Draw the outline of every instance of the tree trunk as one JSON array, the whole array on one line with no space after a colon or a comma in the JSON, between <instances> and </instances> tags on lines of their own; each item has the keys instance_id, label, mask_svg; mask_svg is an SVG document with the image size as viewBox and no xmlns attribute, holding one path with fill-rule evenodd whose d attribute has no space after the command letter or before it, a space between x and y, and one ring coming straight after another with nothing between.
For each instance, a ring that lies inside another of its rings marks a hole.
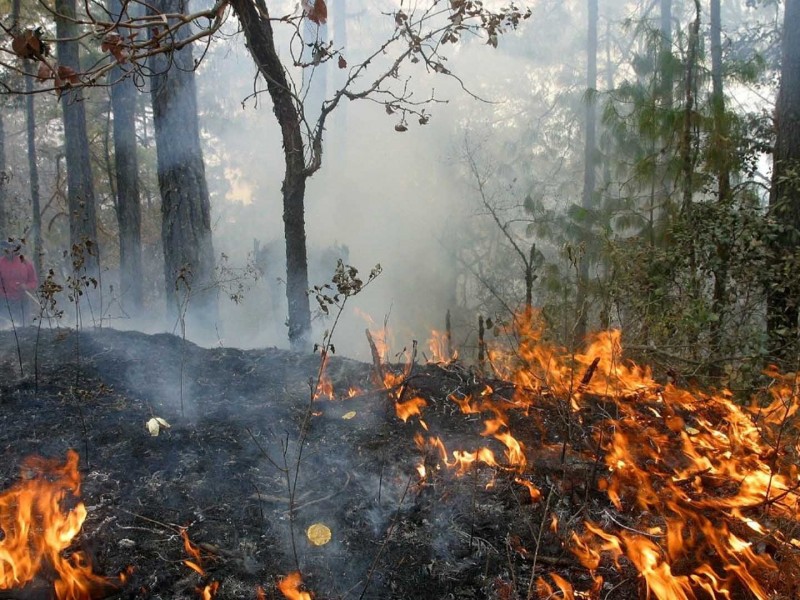
<instances>
[{"instance_id":1,"label":"tree trunk","mask_svg":"<svg viewBox=\"0 0 800 600\"><path fill-rule=\"evenodd\" d=\"M214 261L211 231L210 204L200 140L193 56L190 45L167 55L156 55L151 60L151 92L157 154L158 179L162 202L162 238L165 262L165 286L168 319L201 333L212 331L217 319L217 292L213 281ZM189 0L156 0L149 5L153 14L184 12ZM188 35L184 27L177 36L182 39Z\"/></svg>"},{"instance_id":2,"label":"tree trunk","mask_svg":"<svg viewBox=\"0 0 800 600\"><path fill-rule=\"evenodd\" d=\"M711 100L714 125L713 154L718 184L718 203L721 210L727 210L731 203L729 131L725 106L722 69L721 20L720 0L711 0L710 9L710 35L712 66L712 95ZM728 264L730 256L730 242L723 233L716 242L718 265L713 271L714 282L712 301L712 311L717 317L710 323L710 335L712 350L717 358L721 353L725 319L728 276ZM721 363L713 362L709 372L712 376L721 376Z\"/></svg>"},{"instance_id":3,"label":"tree trunk","mask_svg":"<svg viewBox=\"0 0 800 600\"><path fill-rule=\"evenodd\" d=\"M701 17L701 9L699 0L694 0L695 12L695 18L690 27L688 41L686 70L684 84L684 93L685 105L683 109L683 120L679 150L681 163L682 185L682 205L681 210L683 219L690 223L692 219L694 188L694 169L695 165L694 148L694 139L692 134L695 105L695 93L697 60L699 41L699 33ZM689 236L687 252L689 259L689 289L690 301L694 303L698 299L700 292L697 264L697 252L693 238Z\"/></svg>"},{"instance_id":4,"label":"tree trunk","mask_svg":"<svg viewBox=\"0 0 800 600\"><path fill-rule=\"evenodd\" d=\"M5 239L8 235L8 196L7 185L9 178L7 171L7 167L5 145L5 127L3 114L3 110L0 108L0 238Z\"/></svg>"},{"instance_id":5,"label":"tree trunk","mask_svg":"<svg viewBox=\"0 0 800 600\"><path fill-rule=\"evenodd\" d=\"M661 56L660 60L661 68L661 95L663 104L665 109L671 109L673 104L673 84L672 67L667 63L671 62L672 46L672 0L660 0L660 12Z\"/></svg>"},{"instance_id":6,"label":"tree trunk","mask_svg":"<svg viewBox=\"0 0 800 600\"><path fill-rule=\"evenodd\" d=\"M75 90L63 89L61 95L63 115L67 172L67 191L70 229L70 241L73 248L83 248L83 267L87 276L96 277L99 272L99 255L97 242L96 207L86 123L85 107L80 89ZM72 68L76 72L80 72L79 45L73 41L69 41L77 35L77 29L74 23L75 15L75 0L56 0L55 7L58 14L56 21L58 41L57 48L59 65Z\"/></svg>"},{"instance_id":7,"label":"tree trunk","mask_svg":"<svg viewBox=\"0 0 800 600\"><path fill-rule=\"evenodd\" d=\"M29 253L38 277L42 278L42 258L43 254L41 232L41 217L37 155L35 139L35 123L33 79L36 69L36 62L25 59L23 67L26 75L25 82L26 100L25 98L27 144L28 150L27 154L29 170L29 180L32 208L32 225L31 236L33 245ZM12 0L12 25L19 28L20 0ZM0 220L0 231L7 231L7 221ZM5 166L5 156L3 162Z\"/></svg>"},{"instance_id":8,"label":"tree trunk","mask_svg":"<svg viewBox=\"0 0 800 600\"><path fill-rule=\"evenodd\" d=\"M597 82L598 22L598 0L588 0L587 61L587 94L585 107L584 183L582 197L582 205L584 209L590 210L594 205L594 196L596 184L596 106L594 97L596 92ZM589 253L584 253L580 261L577 299L578 319L575 330L575 343L579 345L585 341L587 330L587 326L589 271Z\"/></svg>"},{"instance_id":9,"label":"tree trunk","mask_svg":"<svg viewBox=\"0 0 800 600\"><path fill-rule=\"evenodd\" d=\"M34 61L27 61L25 68L28 75L25 80L26 92L26 114L27 154L29 170L29 183L32 206L32 229L33 247L31 253L34 267L40 280L43 274L43 263L42 230L38 165L38 156L35 136L36 124L33 84L35 65Z\"/></svg>"},{"instance_id":10,"label":"tree trunk","mask_svg":"<svg viewBox=\"0 0 800 600\"><path fill-rule=\"evenodd\" d=\"M114 118L113 125L116 187L117 196L116 208L119 231L120 255L120 289L122 300L122 305L131 316L139 316L142 305L141 216L135 119L136 115L137 90L132 77L126 75L126 69L121 65L117 65L110 74L111 88L111 99ZM108 7L112 19L118 19L122 11L122 0L109 0Z\"/></svg>"},{"instance_id":11,"label":"tree trunk","mask_svg":"<svg viewBox=\"0 0 800 600\"><path fill-rule=\"evenodd\" d=\"M800 242L800 180L796 174L800 161L800 0L787 0L785 6L782 48L781 81L775 114L777 135L773 157L773 170L770 200L770 213L773 221L781 225L782 229L773 247L776 254L776 262L780 265L787 259L787 269L781 268L774 273L767 292L767 328L771 358L792 370L796 369L798 318L798 303L800 299L796 273L790 260L796 253Z\"/></svg>"},{"instance_id":12,"label":"tree trunk","mask_svg":"<svg viewBox=\"0 0 800 600\"><path fill-rule=\"evenodd\" d=\"M263 0L231 0L231 4L238 17L245 34L249 50L266 82L273 104L274 112L281 129L285 162L285 173L282 189L283 197L287 268L287 295L289 311L289 339L292 349L300 351L308 350L310 342L310 309L307 291L308 285L306 243L304 215L304 198L307 175L305 167L303 139L301 133L301 121L283 66L277 53L268 11Z\"/></svg>"}]
</instances>

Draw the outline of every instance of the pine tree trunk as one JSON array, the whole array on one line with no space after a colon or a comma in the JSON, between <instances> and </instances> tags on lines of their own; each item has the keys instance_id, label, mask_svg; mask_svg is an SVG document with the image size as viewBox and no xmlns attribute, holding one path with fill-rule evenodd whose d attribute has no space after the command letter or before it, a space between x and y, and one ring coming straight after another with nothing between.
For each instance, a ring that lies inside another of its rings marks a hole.
<instances>
[{"instance_id":1,"label":"pine tree trunk","mask_svg":"<svg viewBox=\"0 0 800 600\"><path fill-rule=\"evenodd\" d=\"M267 84L268 90L273 102L275 114L281 129L285 162L285 174L282 189L283 197L287 268L287 294L289 313L289 339L292 349L299 351L308 350L310 343L310 309L308 295L308 281L304 205L305 186L308 175L305 168L303 139L301 133L301 121L280 59L277 53L267 7L262 0L231 0L231 5L238 17L245 34L249 50Z\"/></svg>"},{"instance_id":2,"label":"pine tree trunk","mask_svg":"<svg viewBox=\"0 0 800 600\"><path fill-rule=\"evenodd\" d=\"M141 216L135 119L136 115L137 90L131 76L126 77L125 67L119 65L113 69L110 75L111 89L111 100L114 117L113 124L115 167L115 176L117 184L117 198L116 209L120 241L120 289L122 296L122 304L130 316L140 315L142 304ZM108 7L112 19L118 19L123 8L120 0L109 0Z\"/></svg>"},{"instance_id":3,"label":"pine tree trunk","mask_svg":"<svg viewBox=\"0 0 800 600\"><path fill-rule=\"evenodd\" d=\"M40 278L43 274L43 266L42 261L43 257L39 175L38 170L38 156L35 136L36 124L33 84L33 80L35 65L32 61L27 61L26 70L28 74L25 81L26 91L26 116L27 154L29 170L29 183L32 206L32 229L33 247L31 253L34 267Z\"/></svg>"},{"instance_id":4,"label":"pine tree trunk","mask_svg":"<svg viewBox=\"0 0 800 600\"><path fill-rule=\"evenodd\" d=\"M167 317L171 322L184 324L191 332L208 333L217 322L217 293L213 282L214 260L210 216L210 203L200 139L193 57L190 45L167 55L157 55L151 61L151 92L157 154L158 179L162 202L162 238L165 262L165 289L167 301ZM156 0L149 5L155 14L185 12L188 0ZM182 27L180 36L189 35Z\"/></svg>"},{"instance_id":5,"label":"pine tree trunk","mask_svg":"<svg viewBox=\"0 0 800 600\"><path fill-rule=\"evenodd\" d=\"M5 145L5 128L3 110L0 108L0 238L3 239L8 236L8 210L7 206L8 202L8 193L7 188L8 178Z\"/></svg>"},{"instance_id":6,"label":"pine tree trunk","mask_svg":"<svg viewBox=\"0 0 800 600\"><path fill-rule=\"evenodd\" d=\"M780 89L776 109L776 124L777 134L773 157L773 170L770 200L770 216L783 227L776 242L772 244L778 265L783 259L794 256L800 243L800 183L796 174L800 161L800 0L787 0L785 5ZM773 274L767 292L767 328L771 358L792 370L796 370L798 319L798 306L800 295L796 271L790 267Z\"/></svg>"},{"instance_id":7,"label":"pine tree trunk","mask_svg":"<svg viewBox=\"0 0 800 600\"><path fill-rule=\"evenodd\" d=\"M721 13L720 0L711 0L710 11L710 34L712 65L712 107L714 123L714 142L716 156L715 167L718 183L718 203L721 210L728 210L732 201L730 179L730 153L728 141L729 135L724 97L721 34ZM712 351L717 359L722 352L722 343L725 324L726 302L728 282L728 264L730 257L730 241L723 238L716 240L716 249L718 264L713 271L714 282L712 300L712 311L716 317L710 324L710 335ZM710 375L719 377L722 373L720 363L714 362L709 370Z\"/></svg>"},{"instance_id":8,"label":"pine tree trunk","mask_svg":"<svg viewBox=\"0 0 800 600\"><path fill-rule=\"evenodd\" d=\"M585 106L584 183L582 197L582 207L588 211L594 207L594 195L596 183L596 108L594 97L597 85L598 20L598 0L588 0L587 59L587 95ZM585 340L587 333L588 310L589 258L588 253L584 253L580 261L577 300L578 320L575 330L575 343L580 346Z\"/></svg>"},{"instance_id":9,"label":"pine tree trunk","mask_svg":"<svg viewBox=\"0 0 800 600\"><path fill-rule=\"evenodd\" d=\"M64 89L61 94L64 128L67 172L68 200L70 231L70 241L73 248L82 248L84 274L95 278L99 272L99 254L97 244L96 205L86 124L85 106L80 88L76 90ZM58 41L57 46L59 65L72 68L76 72L80 72L79 45L71 40L77 33L74 21L76 12L74 0L56 0L55 6L57 14L56 21Z\"/></svg>"}]
</instances>

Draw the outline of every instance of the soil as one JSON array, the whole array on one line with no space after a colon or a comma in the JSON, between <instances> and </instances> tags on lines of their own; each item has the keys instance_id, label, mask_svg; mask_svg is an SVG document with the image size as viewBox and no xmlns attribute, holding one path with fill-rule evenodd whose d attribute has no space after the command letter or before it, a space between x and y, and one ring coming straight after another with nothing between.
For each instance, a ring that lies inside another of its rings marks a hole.
<instances>
[{"instance_id":1,"label":"soil","mask_svg":"<svg viewBox=\"0 0 800 600\"><path fill-rule=\"evenodd\" d=\"M399 420L386 390L372 384L373 366L332 356L326 369L338 397L351 388L360 390L354 397L311 400L311 384L319 374L320 357L273 349L201 348L178 337L103 329L89 332L27 329L0 333L0 489L17 482L24 457L35 455L62 459L71 448L78 452L88 517L74 546L90 553L95 570L111 577L129 569L127 582L103 595L124 598L177 599L199 598L202 586L218 581L217 599L256 599L259 586L265 599L284 598L276 584L290 572L301 571L304 585L316 598L425 599L504 599L537 597L535 580L541 577L554 587L553 573L582 591L592 587L592 577L569 550L569 532L590 516L600 523L612 506L595 483L605 470L599 460L592 460L591 414L581 430L571 429L558 399L542 399L541 408L527 413L509 412L510 430L524 444L528 467L521 473L506 467L477 466L461 474L445 465L437 450L418 446L414 435L439 436L448 449L491 448L502 464L505 446L482 435L485 415L463 413L451 398L481 392L490 383L497 403L514 393L511 383L487 380L459 364L415 365L403 384L404 398L419 396L428 402L421 419ZM605 581L598 597L621 599L644 597L640 578L626 561L598 569ZM182 529L201 552L202 576L186 566ZM331 529L331 541L316 547L305 533L316 522ZM42 581L4 597L35 597L50 585ZM171 425L152 436L145 423L157 416ZM534 498L520 478L540 490ZM418 465L425 464L427 475L421 478Z\"/></svg>"}]
</instances>

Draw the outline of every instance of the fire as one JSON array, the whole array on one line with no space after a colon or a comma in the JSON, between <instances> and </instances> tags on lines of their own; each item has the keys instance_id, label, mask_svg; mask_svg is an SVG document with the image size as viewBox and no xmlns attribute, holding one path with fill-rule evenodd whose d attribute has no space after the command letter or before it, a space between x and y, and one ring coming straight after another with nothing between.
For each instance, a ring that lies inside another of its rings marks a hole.
<instances>
[{"instance_id":1,"label":"fire","mask_svg":"<svg viewBox=\"0 0 800 600\"><path fill-rule=\"evenodd\" d=\"M329 356L326 350L323 350L316 384L313 395L315 400L322 398L333 400L335 397L333 384L327 372Z\"/></svg>"},{"instance_id":2,"label":"fire","mask_svg":"<svg viewBox=\"0 0 800 600\"><path fill-rule=\"evenodd\" d=\"M421 409L427 406L427 401L420 397L414 397L406 401L400 402L396 402L395 407L396 413L399 418L405 422L412 416L421 416Z\"/></svg>"},{"instance_id":3,"label":"fire","mask_svg":"<svg viewBox=\"0 0 800 600\"><path fill-rule=\"evenodd\" d=\"M183 540L184 549L194 560L184 559L183 564L198 573L202 577L206 577L206 572L202 566L202 557L199 548L190 541L186 528L181 528L180 533ZM206 585L196 587L198 594L202 600L213 600L216 596L220 586L219 581L213 581Z\"/></svg>"},{"instance_id":4,"label":"fire","mask_svg":"<svg viewBox=\"0 0 800 600\"><path fill-rule=\"evenodd\" d=\"M312 600L313 596L309 592L301 591L300 588L302 585L302 577L300 572L294 572L289 574L278 583L278 587L287 600Z\"/></svg>"},{"instance_id":5,"label":"fire","mask_svg":"<svg viewBox=\"0 0 800 600\"><path fill-rule=\"evenodd\" d=\"M428 348L430 352L430 356L427 362L437 364L453 362L458 359L458 351L451 348L452 344L449 335L445 332L433 330L428 341Z\"/></svg>"},{"instance_id":6,"label":"fire","mask_svg":"<svg viewBox=\"0 0 800 600\"><path fill-rule=\"evenodd\" d=\"M606 495L608 503L601 525L587 520L577 532L560 531L554 514L551 524L552 535L569 537L565 544L591 575L590 589L578 590L557 574L549 573L532 581L541 597L598 598L604 582L598 573L609 562L618 569L634 567L640 576L645 596L659 600L729 599L742 593L763 600L771 597L769 586L779 566L774 558L783 548L797 552L800 541L779 531L782 520L795 526L800 516L800 468L796 465L800 449L799 375L769 371L768 401L742 408L728 391L706 393L657 382L651 370L623 359L622 332L614 330L597 334L581 353L572 353L543 341L543 327L534 315L523 315L513 323L517 348L489 347L489 362L495 376L513 385L454 391L448 398L465 414L483 419L482 435L488 443L475 449L450 449L440 437L418 432L414 439L424 458L416 469L422 481L441 465L462 475L480 465L508 474L509 478L527 489L533 502L543 499L530 468L539 452L557 450L564 465L566 456L595 466L586 480L586 499L593 488ZM407 373L391 373L385 369L383 384L399 418L405 422L415 415L427 432L421 413L429 402L408 386ZM580 444L547 428L546 409L581 432L591 431ZM512 425L522 422L539 427L541 442L528 448L512 430ZM286 598L305 600L311 596L299 591L300 575L296 572L280 583ZM437 362L447 362L446 337L434 335L431 355Z\"/></svg>"},{"instance_id":7,"label":"fire","mask_svg":"<svg viewBox=\"0 0 800 600\"><path fill-rule=\"evenodd\" d=\"M82 551L75 551L68 556L64 554L80 531L87 514L85 506L79 499L81 482L78 470L79 454L69 450L64 464L56 460L34 457L24 460L22 471L22 480L0 495L0 590L21 588L35 579L45 565L53 569L55 577L54 586L56 598L60 600L86 600L104 589L115 586L114 582L93 573L89 559Z\"/></svg>"}]
</instances>

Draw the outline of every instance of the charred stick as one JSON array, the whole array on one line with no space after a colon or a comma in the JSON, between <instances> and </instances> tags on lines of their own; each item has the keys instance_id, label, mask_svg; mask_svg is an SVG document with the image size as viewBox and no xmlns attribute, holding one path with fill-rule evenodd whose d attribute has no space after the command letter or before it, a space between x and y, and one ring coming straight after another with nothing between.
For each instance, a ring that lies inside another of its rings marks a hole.
<instances>
[{"instance_id":1,"label":"charred stick","mask_svg":"<svg viewBox=\"0 0 800 600\"><path fill-rule=\"evenodd\" d=\"M600 357L596 357L589 366L586 370L584 374L578 387L578 392L583 392L590 382L598 366L600 361Z\"/></svg>"},{"instance_id":2,"label":"charred stick","mask_svg":"<svg viewBox=\"0 0 800 600\"><path fill-rule=\"evenodd\" d=\"M448 362L453 359L452 337L451 320L451 316L449 308L446 313L445 326L446 330L445 334L446 350L447 356L445 360Z\"/></svg>"},{"instance_id":3,"label":"charred stick","mask_svg":"<svg viewBox=\"0 0 800 600\"><path fill-rule=\"evenodd\" d=\"M381 360L380 354L368 328L365 331L370 348L373 362L373 383L377 386L382 386L385 378L385 375Z\"/></svg>"},{"instance_id":4,"label":"charred stick","mask_svg":"<svg viewBox=\"0 0 800 600\"><path fill-rule=\"evenodd\" d=\"M408 379L411 375L416 362L418 344L417 340L412 340L412 350L410 358L405 367L404 372L404 379Z\"/></svg>"},{"instance_id":5,"label":"charred stick","mask_svg":"<svg viewBox=\"0 0 800 600\"><path fill-rule=\"evenodd\" d=\"M480 372L483 373L485 365L485 332L484 319L482 315L479 315L478 322L478 364Z\"/></svg>"}]
</instances>

